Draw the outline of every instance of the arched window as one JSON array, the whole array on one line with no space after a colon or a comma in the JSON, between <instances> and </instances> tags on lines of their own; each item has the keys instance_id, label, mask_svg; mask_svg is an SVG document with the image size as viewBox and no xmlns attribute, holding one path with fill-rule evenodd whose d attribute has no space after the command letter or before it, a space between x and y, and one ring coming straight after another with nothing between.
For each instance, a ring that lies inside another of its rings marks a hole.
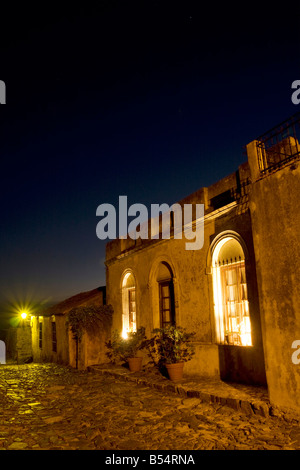
<instances>
[{"instance_id":1,"label":"arched window","mask_svg":"<svg viewBox=\"0 0 300 470\"><path fill-rule=\"evenodd\" d=\"M231 236L224 236L214 247L212 260L213 274L214 303L216 324L217 342L224 344L247 346L252 346L251 330L245 265L245 257L243 249L239 241L235 238Z\"/></svg>"},{"instance_id":2,"label":"arched window","mask_svg":"<svg viewBox=\"0 0 300 470\"><path fill-rule=\"evenodd\" d=\"M123 276L122 287L122 336L125 337L127 336L128 332L134 332L137 330L136 321L136 291L135 280L134 276L132 272L128 272Z\"/></svg>"},{"instance_id":3,"label":"arched window","mask_svg":"<svg viewBox=\"0 0 300 470\"><path fill-rule=\"evenodd\" d=\"M170 325L175 324L175 309L174 296L173 275L172 271L169 265L165 262L161 262L158 268L156 280L158 284L159 292L159 298L160 320L161 327L164 328Z\"/></svg>"}]
</instances>

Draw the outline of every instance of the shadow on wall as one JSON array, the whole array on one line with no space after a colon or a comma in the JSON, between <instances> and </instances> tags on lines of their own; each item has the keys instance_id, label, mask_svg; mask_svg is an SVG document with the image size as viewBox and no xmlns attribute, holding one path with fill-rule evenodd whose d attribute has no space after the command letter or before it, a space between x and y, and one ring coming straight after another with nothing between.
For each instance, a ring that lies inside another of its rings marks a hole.
<instances>
[{"instance_id":1,"label":"shadow on wall","mask_svg":"<svg viewBox=\"0 0 300 470\"><path fill-rule=\"evenodd\" d=\"M219 345L219 353L220 375L221 380L232 382L243 383L255 385L261 385L265 386L267 384L263 357L261 351L253 347L244 347L229 345Z\"/></svg>"}]
</instances>

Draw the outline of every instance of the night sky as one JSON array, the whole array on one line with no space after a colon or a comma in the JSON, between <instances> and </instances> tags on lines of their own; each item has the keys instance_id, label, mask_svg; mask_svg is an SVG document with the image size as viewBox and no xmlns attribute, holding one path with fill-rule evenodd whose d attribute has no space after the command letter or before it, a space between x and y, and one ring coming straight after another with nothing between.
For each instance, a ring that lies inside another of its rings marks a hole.
<instances>
[{"instance_id":1,"label":"night sky","mask_svg":"<svg viewBox=\"0 0 300 470\"><path fill-rule=\"evenodd\" d=\"M270 11L259 3L245 2L219 5L212 1L210 7L199 1L117 1L109 0L69 7L40 1L40 7L24 5L5 11L1 5L0 56L0 79L6 82L7 104L0 107L1 209L0 256L0 312L4 318L25 302L46 305L105 284L105 242L96 237L96 208L104 202L118 206L118 195L128 195L128 204L174 203L203 186L208 186L237 169L246 159L243 147L258 136L300 110L291 100L293 80L300 80L299 53L299 11L273 2Z\"/></svg>"}]
</instances>

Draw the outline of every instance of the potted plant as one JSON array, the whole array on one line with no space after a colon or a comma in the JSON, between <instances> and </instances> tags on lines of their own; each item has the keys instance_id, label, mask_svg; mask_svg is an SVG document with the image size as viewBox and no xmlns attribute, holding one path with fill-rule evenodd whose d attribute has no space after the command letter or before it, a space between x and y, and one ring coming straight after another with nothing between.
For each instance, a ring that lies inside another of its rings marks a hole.
<instances>
[{"instance_id":1,"label":"potted plant","mask_svg":"<svg viewBox=\"0 0 300 470\"><path fill-rule=\"evenodd\" d=\"M184 362L189 361L195 353L194 347L191 340L195 333L188 333L184 328L171 325L170 326L153 330L154 335L151 339L147 341L146 346L149 356L153 363L161 369L166 368L169 376L170 380L175 381L182 380Z\"/></svg>"},{"instance_id":2,"label":"potted plant","mask_svg":"<svg viewBox=\"0 0 300 470\"><path fill-rule=\"evenodd\" d=\"M142 357L138 356L137 354L139 350L143 349L146 340L144 327L140 327L137 331L128 333L126 338L123 338L117 330L113 331L111 340L105 343L108 350L106 354L109 359L114 363L117 361L120 361L128 363L130 371L135 372L140 370L142 365Z\"/></svg>"}]
</instances>

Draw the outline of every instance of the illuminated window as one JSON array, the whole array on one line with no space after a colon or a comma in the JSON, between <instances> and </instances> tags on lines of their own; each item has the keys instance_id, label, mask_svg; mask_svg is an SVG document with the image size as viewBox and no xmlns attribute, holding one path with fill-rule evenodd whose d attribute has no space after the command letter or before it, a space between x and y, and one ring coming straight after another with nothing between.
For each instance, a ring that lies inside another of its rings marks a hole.
<instances>
[{"instance_id":1,"label":"illuminated window","mask_svg":"<svg viewBox=\"0 0 300 470\"><path fill-rule=\"evenodd\" d=\"M134 332L137 330L136 319L136 293L135 280L133 275L130 271L124 275L122 286L122 307L123 311L122 318L122 333L123 337L126 337L128 332Z\"/></svg>"},{"instance_id":2,"label":"illuminated window","mask_svg":"<svg viewBox=\"0 0 300 470\"><path fill-rule=\"evenodd\" d=\"M248 300L244 252L240 244L235 238L229 237L224 237L217 245L214 250L213 257L213 275L214 301L217 339L218 343L243 346L252 346L251 331L251 326L249 312L249 304Z\"/></svg>"},{"instance_id":3,"label":"illuminated window","mask_svg":"<svg viewBox=\"0 0 300 470\"><path fill-rule=\"evenodd\" d=\"M160 319L161 327L164 328L170 325L175 324L175 317L174 298L173 275L171 269L167 263L160 263L157 276L157 280L159 288L159 297Z\"/></svg>"}]
</instances>

